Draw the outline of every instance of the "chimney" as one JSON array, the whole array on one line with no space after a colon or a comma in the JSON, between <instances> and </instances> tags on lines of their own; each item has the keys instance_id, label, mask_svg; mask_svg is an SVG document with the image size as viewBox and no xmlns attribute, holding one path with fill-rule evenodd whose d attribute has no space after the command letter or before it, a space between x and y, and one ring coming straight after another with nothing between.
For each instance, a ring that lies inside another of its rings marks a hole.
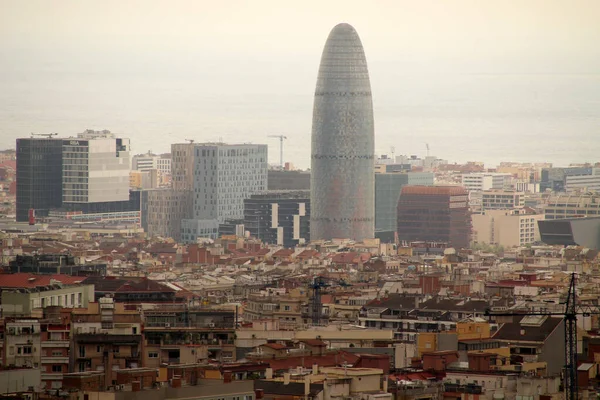
<instances>
[{"instance_id":1,"label":"chimney","mask_svg":"<svg viewBox=\"0 0 600 400\"><path fill-rule=\"evenodd\" d=\"M223 376L224 376L223 381L225 383L231 383L232 381L232 372L230 371L224 371Z\"/></svg>"},{"instance_id":2,"label":"chimney","mask_svg":"<svg viewBox=\"0 0 600 400\"><path fill-rule=\"evenodd\" d=\"M256 400L260 400L263 399L264 394L264 390L262 389L255 389L255 398Z\"/></svg>"},{"instance_id":3,"label":"chimney","mask_svg":"<svg viewBox=\"0 0 600 400\"><path fill-rule=\"evenodd\" d=\"M139 381L132 381L132 392L136 392L141 391L141 382Z\"/></svg>"},{"instance_id":4,"label":"chimney","mask_svg":"<svg viewBox=\"0 0 600 400\"><path fill-rule=\"evenodd\" d=\"M313 364L312 369L312 374L314 374L315 375L319 373L319 368L318 364Z\"/></svg>"},{"instance_id":5,"label":"chimney","mask_svg":"<svg viewBox=\"0 0 600 400\"><path fill-rule=\"evenodd\" d=\"M265 372L265 378L268 379L272 379L273 377L273 369L271 368L267 368Z\"/></svg>"},{"instance_id":6,"label":"chimney","mask_svg":"<svg viewBox=\"0 0 600 400\"><path fill-rule=\"evenodd\" d=\"M289 373L284 373L284 385L289 385L290 381L290 373L288 372Z\"/></svg>"}]
</instances>

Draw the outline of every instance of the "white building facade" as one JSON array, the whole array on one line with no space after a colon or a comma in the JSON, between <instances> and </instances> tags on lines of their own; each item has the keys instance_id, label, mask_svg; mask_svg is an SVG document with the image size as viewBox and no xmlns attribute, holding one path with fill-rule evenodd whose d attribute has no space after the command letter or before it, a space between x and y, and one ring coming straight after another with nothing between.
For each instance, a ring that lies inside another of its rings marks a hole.
<instances>
[{"instance_id":1,"label":"white building facade","mask_svg":"<svg viewBox=\"0 0 600 400\"><path fill-rule=\"evenodd\" d=\"M109 131L96 131L86 130L76 138L63 140L63 203L94 203L118 201L125 201L129 200L130 147L129 139L117 138Z\"/></svg>"}]
</instances>

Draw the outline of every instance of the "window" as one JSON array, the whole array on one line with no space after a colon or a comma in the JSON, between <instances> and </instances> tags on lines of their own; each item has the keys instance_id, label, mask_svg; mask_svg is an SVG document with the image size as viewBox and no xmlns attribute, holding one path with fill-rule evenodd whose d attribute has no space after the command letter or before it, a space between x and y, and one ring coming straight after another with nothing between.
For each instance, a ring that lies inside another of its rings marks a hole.
<instances>
[{"instance_id":1,"label":"window","mask_svg":"<svg viewBox=\"0 0 600 400\"><path fill-rule=\"evenodd\" d=\"M58 373L62 372L62 365L52 365L52 372Z\"/></svg>"},{"instance_id":2,"label":"window","mask_svg":"<svg viewBox=\"0 0 600 400\"><path fill-rule=\"evenodd\" d=\"M148 355L149 358L158 358L158 352L149 352Z\"/></svg>"},{"instance_id":3,"label":"window","mask_svg":"<svg viewBox=\"0 0 600 400\"><path fill-rule=\"evenodd\" d=\"M113 353L119 353L119 346L114 346L113 349Z\"/></svg>"},{"instance_id":4,"label":"window","mask_svg":"<svg viewBox=\"0 0 600 400\"><path fill-rule=\"evenodd\" d=\"M52 356L59 357L63 356L63 355L62 351L52 351Z\"/></svg>"}]
</instances>

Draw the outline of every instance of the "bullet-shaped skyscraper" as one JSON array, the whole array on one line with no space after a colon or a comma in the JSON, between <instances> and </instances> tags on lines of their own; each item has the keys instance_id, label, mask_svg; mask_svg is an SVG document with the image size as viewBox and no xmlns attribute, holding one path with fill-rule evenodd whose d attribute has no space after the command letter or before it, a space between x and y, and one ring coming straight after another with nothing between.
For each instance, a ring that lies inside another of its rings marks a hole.
<instances>
[{"instance_id":1,"label":"bullet-shaped skyscraper","mask_svg":"<svg viewBox=\"0 0 600 400\"><path fill-rule=\"evenodd\" d=\"M321 58L315 94L312 131L311 175L311 240L339 238L350 238L358 241L374 237L374 123L371 90L366 59L360 39L355 29L350 24L342 23L333 28L326 42Z\"/></svg>"}]
</instances>

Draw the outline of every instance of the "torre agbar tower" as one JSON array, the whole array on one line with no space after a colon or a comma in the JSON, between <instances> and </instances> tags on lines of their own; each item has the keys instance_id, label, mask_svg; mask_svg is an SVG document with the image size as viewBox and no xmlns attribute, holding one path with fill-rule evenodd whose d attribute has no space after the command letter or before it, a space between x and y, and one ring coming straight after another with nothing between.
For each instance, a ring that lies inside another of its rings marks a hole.
<instances>
[{"instance_id":1,"label":"torre agbar tower","mask_svg":"<svg viewBox=\"0 0 600 400\"><path fill-rule=\"evenodd\" d=\"M358 241L374 237L374 123L371 90L366 59L360 39L356 31L351 25L343 23L333 27L325 44L320 63L314 101L312 132L311 175L311 240L329 240L333 238L348 238Z\"/></svg>"}]
</instances>

